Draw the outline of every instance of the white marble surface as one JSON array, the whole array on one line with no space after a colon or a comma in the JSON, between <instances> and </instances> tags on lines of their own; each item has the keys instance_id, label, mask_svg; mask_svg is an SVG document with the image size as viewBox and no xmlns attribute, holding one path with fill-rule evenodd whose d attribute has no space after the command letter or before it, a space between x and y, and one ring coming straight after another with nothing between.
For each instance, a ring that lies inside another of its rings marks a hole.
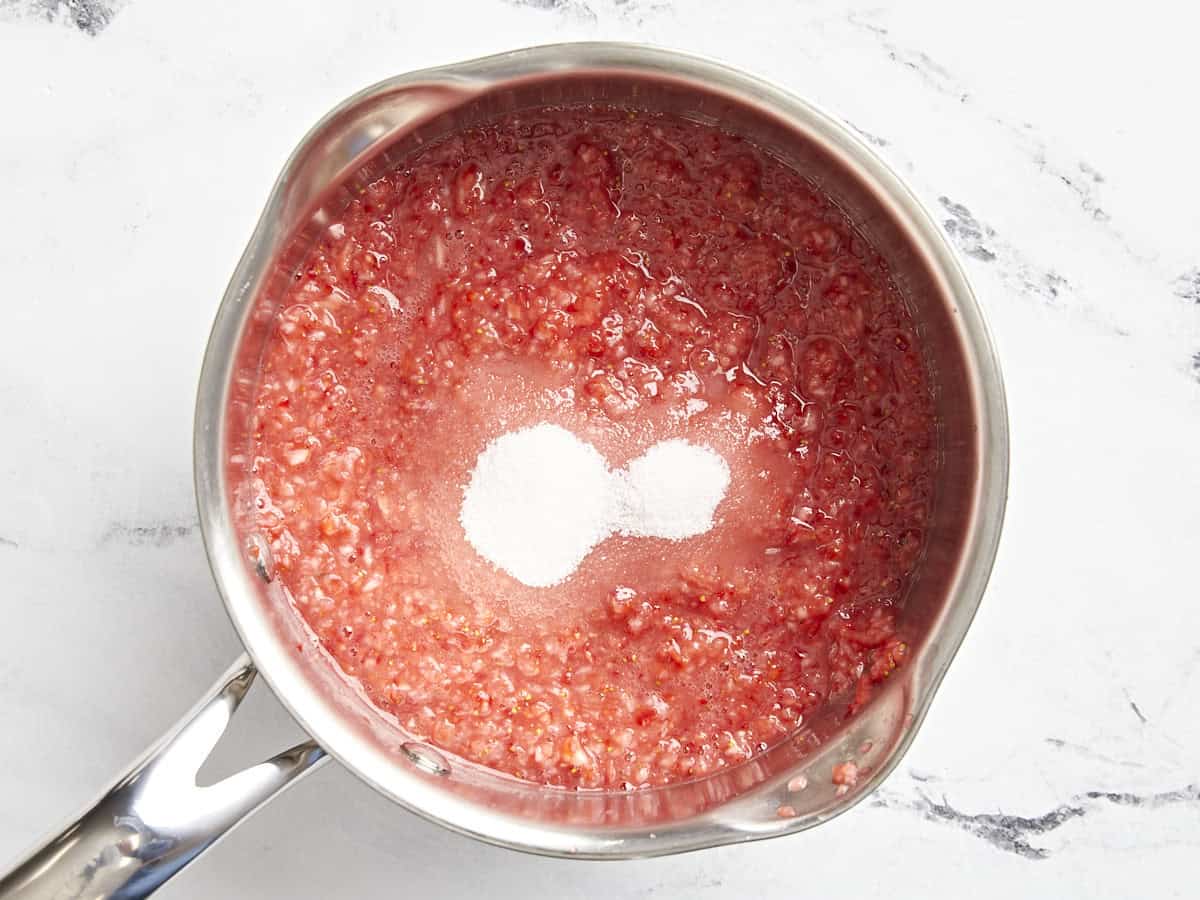
<instances>
[{"instance_id":1,"label":"white marble surface","mask_svg":"<svg viewBox=\"0 0 1200 900\"><path fill-rule=\"evenodd\" d=\"M532 0L220 3L0 1L0 581L5 623L0 654L0 860L9 858L79 805L182 712L235 655L238 646L210 582L194 522L190 473L191 404L204 341L218 298L283 158L318 115L358 87L401 71L527 44L577 38L642 39L717 56L780 82L851 121L912 184L957 242L994 330L1009 383L1014 476L1008 522L991 590L914 748L874 801L804 836L658 861L601 864L544 860L488 848L419 822L331 765L251 819L238 833L162 892L162 897L824 897L1195 896L1200 860L1200 236L1197 12L1154 0L1110 14L1101 5L1014 0L999 4L686 3L682 0ZM263 691L238 725L226 759L247 759L294 737L298 729Z\"/></svg>"}]
</instances>

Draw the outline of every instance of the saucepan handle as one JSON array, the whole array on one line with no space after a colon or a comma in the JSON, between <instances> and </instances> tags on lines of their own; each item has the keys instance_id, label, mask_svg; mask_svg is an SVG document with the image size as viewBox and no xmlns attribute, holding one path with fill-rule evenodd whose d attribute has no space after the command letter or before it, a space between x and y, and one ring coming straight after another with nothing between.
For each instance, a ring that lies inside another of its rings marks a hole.
<instances>
[{"instance_id":1,"label":"saucepan handle","mask_svg":"<svg viewBox=\"0 0 1200 900\"><path fill-rule=\"evenodd\" d=\"M70 898L135 900L149 895L272 797L327 759L323 750L311 740L206 787L196 784L197 773L227 727L255 677L257 669L244 653L186 716L154 745L106 792L59 833L46 840L0 879L0 900L63 900Z\"/></svg>"}]
</instances>

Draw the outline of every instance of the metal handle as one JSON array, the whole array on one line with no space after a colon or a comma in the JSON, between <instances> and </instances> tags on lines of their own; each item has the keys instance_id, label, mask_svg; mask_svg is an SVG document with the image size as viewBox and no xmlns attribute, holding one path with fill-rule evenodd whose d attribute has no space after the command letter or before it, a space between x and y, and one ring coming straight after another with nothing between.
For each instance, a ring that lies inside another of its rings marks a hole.
<instances>
[{"instance_id":1,"label":"metal handle","mask_svg":"<svg viewBox=\"0 0 1200 900\"><path fill-rule=\"evenodd\" d=\"M188 714L153 746L103 795L61 831L33 851L0 880L0 900L65 900L71 898L132 900L149 896L172 876L219 841L231 829L283 789L327 759L323 750L311 740L206 787L197 785L196 774L220 738L255 678L256 668L244 653Z\"/></svg>"}]
</instances>

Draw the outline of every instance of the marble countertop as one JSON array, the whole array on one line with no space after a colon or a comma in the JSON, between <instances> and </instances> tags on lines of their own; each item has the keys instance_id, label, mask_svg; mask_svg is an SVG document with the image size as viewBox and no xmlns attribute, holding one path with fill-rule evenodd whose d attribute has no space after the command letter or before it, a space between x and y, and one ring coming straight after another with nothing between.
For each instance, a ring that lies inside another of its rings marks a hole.
<instances>
[{"instance_id":1,"label":"marble countertop","mask_svg":"<svg viewBox=\"0 0 1200 900\"><path fill-rule=\"evenodd\" d=\"M979 615L909 755L873 799L826 826L796 837L661 860L612 864L546 860L489 848L431 826L397 808L333 764L274 802L160 894L165 897L779 897L1193 896L1200 871L1200 611L1200 210L1195 189L1200 120L1195 114L1200 12L1160 0L1117 14L1036 0L987 5L683 0L526 0L420 4L378 0L198 4L189 0L3 0L0 4L0 271L4 272L0 345L0 564L6 625L0 675L0 860L7 860L78 807L183 712L236 655L239 646L210 581L192 507L190 439L194 386L214 308L281 163L306 129L332 105L362 86L402 71L533 43L602 38L650 41L715 56L779 82L849 121L909 181L959 249L993 328L1007 378L1013 441L1011 502L995 574ZM266 690L257 690L225 746L230 765L285 745L299 731Z\"/></svg>"}]
</instances>

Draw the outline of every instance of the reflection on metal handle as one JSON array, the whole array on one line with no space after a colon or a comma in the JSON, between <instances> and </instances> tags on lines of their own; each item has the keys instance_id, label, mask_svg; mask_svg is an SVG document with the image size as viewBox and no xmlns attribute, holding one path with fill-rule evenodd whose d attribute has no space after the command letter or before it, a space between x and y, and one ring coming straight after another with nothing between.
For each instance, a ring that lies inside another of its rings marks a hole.
<instances>
[{"instance_id":1,"label":"reflection on metal handle","mask_svg":"<svg viewBox=\"0 0 1200 900\"><path fill-rule=\"evenodd\" d=\"M49 839L0 880L0 900L65 900L71 898L132 900L150 895L173 875L220 840L233 827L284 788L327 758L322 749L311 740L209 786L197 786L196 774L220 738L253 681L257 671L244 653L188 715L145 753L115 785L57 835Z\"/></svg>"}]
</instances>

